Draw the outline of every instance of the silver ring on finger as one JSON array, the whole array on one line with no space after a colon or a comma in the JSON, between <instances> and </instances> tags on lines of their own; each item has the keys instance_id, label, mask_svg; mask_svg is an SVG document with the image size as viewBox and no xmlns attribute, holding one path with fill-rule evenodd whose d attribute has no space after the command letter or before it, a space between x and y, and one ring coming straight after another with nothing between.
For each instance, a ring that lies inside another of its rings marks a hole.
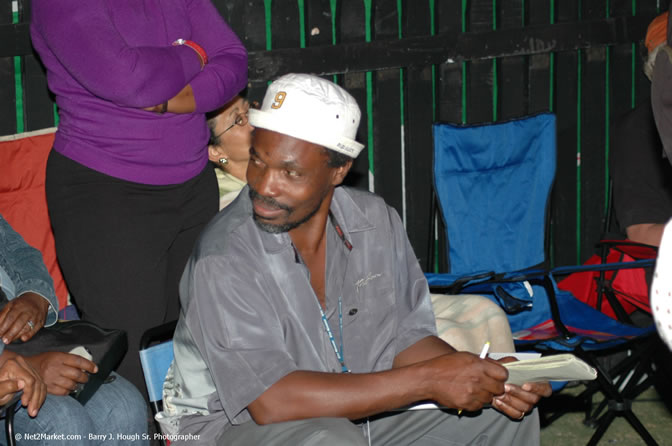
<instances>
[{"instance_id":1,"label":"silver ring on finger","mask_svg":"<svg viewBox=\"0 0 672 446\"><path fill-rule=\"evenodd\" d=\"M35 325L33 321L32 320L28 320L26 323L29 327L31 331L35 328Z\"/></svg>"}]
</instances>

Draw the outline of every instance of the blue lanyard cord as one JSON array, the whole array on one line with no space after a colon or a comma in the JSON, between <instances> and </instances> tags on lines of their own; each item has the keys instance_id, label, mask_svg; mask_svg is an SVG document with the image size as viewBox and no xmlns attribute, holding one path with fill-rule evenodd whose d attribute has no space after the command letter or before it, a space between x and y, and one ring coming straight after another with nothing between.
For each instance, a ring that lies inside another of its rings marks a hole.
<instances>
[{"instance_id":1,"label":"blue lanyard cord","mask_svg":"<svg viewBox=\"0 0 672 446\"><path fill-rule=\"evenodd\" d=\"M340 350L337 346L332 332L330 328L325 314L322 307L318 302L318 305L320 310L321 316L325 330L329 338L330 342L338 360L341 365L342 373L350 373L350 370L346 366L344 361L343 352L343 334L342 311L342 300L339 295L338 303L339 321L340 343Z\"/></svg>"},{"instance_id":2,"label":"blue lanyard cord","mask_svg":"<svg viewBox=\"0 0 672 446\"><path fill-rule=\"evenodd\" d=\"M345 365L343 353L343 328L342 305L342 297L339 295L338 302L340 345L340 350L337 346L332 332L325 314L319 301L317 301L324 327L337 358L341 365L342 373L352 373ZM329 217L337 234L348 250L352 251L352 246L345 236L340 226L333 215L331 211L329 211Z\"/></svg>"}]
</instances>

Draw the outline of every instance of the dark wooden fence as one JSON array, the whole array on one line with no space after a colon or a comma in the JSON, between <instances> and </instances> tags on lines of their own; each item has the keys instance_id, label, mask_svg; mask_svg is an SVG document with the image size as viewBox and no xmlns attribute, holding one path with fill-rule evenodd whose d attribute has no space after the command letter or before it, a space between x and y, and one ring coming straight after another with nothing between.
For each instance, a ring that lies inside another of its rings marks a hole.
<instances>
[{"instance_id":1,"label":"dark wooden fence","mask_svg":"<svg viewBox=\"0 0 672 446\"><path fill-rule=\"evenodd\" d=\"M430 230L432 218L431 175L432 152L431 123L437 120L466 123L492 122L549 110L558 116L558 167L551 212L551 253L554 264L570 264L587 259L600 235L606 203L610 131L615 118L649 96L649 83L640 70L645 51L642 42L649 22L666 7L655 0L213 0L222 15L239 35L250 52L248 96L260 100L268 80L288 72L310 72L330 76L355 96L364 112L358 138L368 146L358 159L348 182L377 192L399 211L422 266L429 271L441 265L441 256L431 256L436 237ZM48 91L42 67L31 48L28 30L29 0L3 1L0 12L0 136L57 125L58 116Z\"/></svg>"}]
</instances>

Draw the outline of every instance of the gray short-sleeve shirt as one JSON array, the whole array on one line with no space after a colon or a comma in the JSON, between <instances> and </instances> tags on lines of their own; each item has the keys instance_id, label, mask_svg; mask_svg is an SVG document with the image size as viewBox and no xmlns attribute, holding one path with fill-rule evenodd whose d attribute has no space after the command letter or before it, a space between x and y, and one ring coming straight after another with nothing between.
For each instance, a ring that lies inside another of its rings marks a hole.
<instances>
[{"instance_id":1,"label":"gray short-sleeve shirt","mask_svg":"<svg viewBox=\"0 0 672 446\"><path fill-rule=\"evenodd\" d=\"M252 219L252 207L246 187L236 201L217 215L202 235L186 268L180 284L182 311L174 339L175 358L164 387L164 412L158 417L169 433L199 433L201 442L213 439L230 425L251 421L246 407L277 381L295 370L340 372L341 367L324 328L316 296L310 284L309 273L293 246L289 234L270 234L259 229ZM340 344L337 304L340 295L342 302L343 326L343 353L346 366L355 374L391 369L395 355L423 338L437 333L426 282L397 213L379 197L364 191L340 187L335 191L330 210L333 216L327 228L326 297L328 324ZM344 240L336 233L335 223L342 228Z\"/></svg>"}]
</instances>

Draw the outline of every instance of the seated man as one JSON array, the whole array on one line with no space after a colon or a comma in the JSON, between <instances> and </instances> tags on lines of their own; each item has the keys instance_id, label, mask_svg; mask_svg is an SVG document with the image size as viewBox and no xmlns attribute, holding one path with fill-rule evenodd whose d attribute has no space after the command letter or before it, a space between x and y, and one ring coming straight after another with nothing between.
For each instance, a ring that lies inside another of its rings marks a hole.
<instances>
[{"instance_id":1,"label":"seated man","mask_svg":"<svg viewBox=\"0 0 672 446\"><path fill-rule=\"evenodd\" d=\"M363 146L354 141L361 113L353 97L333 83L312 75L288 74L269 85L261 110L250 110L249 119L255 130L247 174L248 185L231 205L219 213L203 233L186 268L180 286L182 310L174 338L175 359L164 386L164 411L157 417L168 433L198 437L200 444L251 445L363 445L368 443L408 445L422 438L450 439L451 444L539 444L539 421L534 407L540 396L551 394L548 383L526 384L522 387L505 384L508 371L496 361L457 351L438 337L427 284L397 213L380 198L365 191L339 187ZM449 408L466 410L463 414L438 410L398 411L394 410L427 399Z\"/></svg>"},{"instance_id":2,"label":"seated man","mask_svg":"<svg viewBox=\"0 0 672 446\"><path fill-rule=\"evenodd\" d=\"M609 161L613 185L613 208L619 227L630 240L655 246L659 246L665 224L672 215L672 165L663 158L663 145L656 126L650 98L646 98L617 121L614 132L611 153ZM643 69L649 78L655 67L657 56L665 45L667 32L668 11L654 18L648 29L645 42L648 50L648 56Z\"/></svg>"},{"instance_id":3,"label":"seated man","mask_svg":"<svg viewBox=\"0 0 672 446\"><path fill-rule=\"evenodd\" d=\"M619 228L630 240L655 246L659 246L665 224L672 215L672 166L662 156L663 150L653 118L650 101L646 100L619 119L615 129L610 160L610 167L613 185L613 208Z\"/></svg>"},{"instance_id":4,"label":"seated man","mask_svg":"<svg viewBox=\"0 0 672 446\"><path fill-rule=\"evenodd\" d=\"M86 372L94 373L98 370L96 364L80 356L61 352L46 352L25 358L28 367L35 372L46 391L42 393L39 412L34 404L16 413L14 424L16 434L51 434L64 435L59 441L53 438L42 439L34 444L127 444L127 438L137 435L139 445L148 444L148 436L142 437L147 431L147 406L138 390L128 381L113 373L112 379L102 385L84 405L68 395L80 384L89 381ZM58 310L58 302L54 292L52 281L43 262L40 252L27 244L19 234L15 232L4 218L0 215L0 290L8 300L0 311L0 348L19 338L25 342L44 326L54 324ZM24 358L5 349L1 358L10 355L23 363ZM79 436L80 442L75 440L67 435ZM117 437L118 433L126 435L126 439ZM94 442L89 434L97 434ZM2 379L2 372L0 368L0 384Z\"/></svg>"}]
</instances>

